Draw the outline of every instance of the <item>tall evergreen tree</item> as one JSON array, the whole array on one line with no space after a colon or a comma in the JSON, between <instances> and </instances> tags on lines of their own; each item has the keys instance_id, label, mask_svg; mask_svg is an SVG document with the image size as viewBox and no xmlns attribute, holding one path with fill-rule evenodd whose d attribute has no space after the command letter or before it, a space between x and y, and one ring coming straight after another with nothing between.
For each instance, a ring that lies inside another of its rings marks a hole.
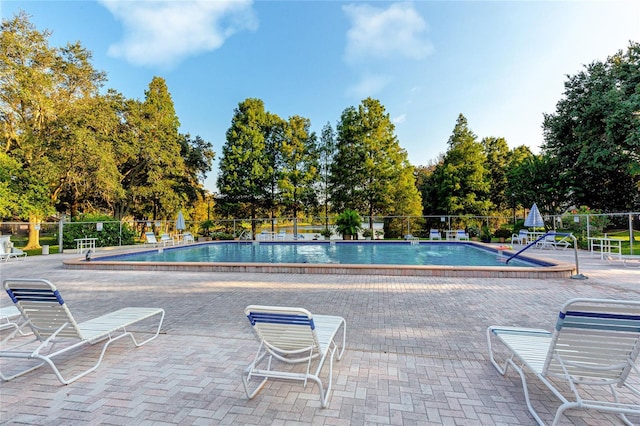
<instances>
[{"instance_id":1,"label":"tall evergreen tree","mask_svg":"<svg viewBox=\"0 0 640 426\"><path fill-rule=\"evenodd\" d=\"M313 188L318 176L318 163L316 141L316 134L310 131L310 120L299 116L294 116L289 118L287 125L284 139L281 147L282 159L281 177L279 182L279 186L282 200L287 211L293 213L294 223L294 235L297 235L297 228L295 228L299 211L314 204L316 200Z\"/></svg>"},{"instance_id":2,"label":"tall evergreen tree","mask_svg":"<svg viewBox=\"0 0 640 426\"><path fill-rule=\"evenodd\" d=\"M365 213L369 218L369 225L372 229L374 216L401 208L400 199L410 201L406 206L416 214L420 214L420 202L419 195L415 187L415 180L412 167L408 163L406 151L401 148L394 132L395 128L384 108L378 100L367 98L361 102L357 110L351 106L344 110L337 128L337 150L331 170L331 178L332 202L337 210L348 208Z\"/></svg>"},{"instance_id":3,"label":"tall evergreen tree","mask_svg":"<svg viewBox=\"0 0 640 426\"><path fill-rule=\"evenodd\" d=\"M231 126L226 133L226 141L223 147L219 168L217 184L221 196L219 201L220 207L230 215L240 215L248 209L252 222L252 231L255 236L256 226L255 219L268 198L270 185L273 175L271 159L265 153L266 146L265 129L269 127L269 115L265 110L262 100L249 98L239 104L234 111Z\"/></svg>"},{"instance_id":4,"label":"tall evergreen tree","mask_svg":"<svg viewBox=\"0 0 640 426\"><path fill-rule=\"evenodd\" d=\"M488 213L491 207L489 199L489 184L486 177L487 172L484 165L486 161L483 151L482 144L477 141L477 137L469 128L466 118L460 114L448 143L448 149L443 159L443 163L436 168L434 182L438 189L437 194L437 204L438 214L463 214L484 215Z\"/></svg>"},{"instance_id":5,"label":"tall evergreen tree","mask_svg":"<svg viewBox=\"0 0 640 426\"><path fill-rule=\"evenodd\" d=\"M320 141L318 149L319 155L319 187L318 191L320 201L324 208L324 220L325 228L328 228L329 210L329 206L330 202L329 197L329 189L331 168L336 150L335 133L329 122L322 129Z\"/></svg>"},{"instance_id":6,"label":"tall evergreen tree","mask_svg":"<svg viewBox=\"0 0 640 426\"><path fill-rule=\"evenodd\" d=\"M506 170L510 152L505 138L485 137L481 141L486 159L485 167L487 171L487 179L489 183L489 200L497 211L504 211L509 205L509 198L506 193L507 183Z\"/></svg>"},{"instance_id":7,"label":"tall evergreen tree","mask_svg":"<svg viewBox=\"0 0 640 426\"><path fill-rule=\"evenodd\" d=\"M185 174L184 160L181 156L180 136L178 132L179 124L171 96L164 80L155 76L150 83L143 102L130 101L127 119L130 145L127 150L128 156L124 157L120 165L124 188L127 193L127 200L135 217L140 219L145 218L154 220L171 216L185 199L175 191L179 183L177 177Z\"/></svg>"}]
</instances>

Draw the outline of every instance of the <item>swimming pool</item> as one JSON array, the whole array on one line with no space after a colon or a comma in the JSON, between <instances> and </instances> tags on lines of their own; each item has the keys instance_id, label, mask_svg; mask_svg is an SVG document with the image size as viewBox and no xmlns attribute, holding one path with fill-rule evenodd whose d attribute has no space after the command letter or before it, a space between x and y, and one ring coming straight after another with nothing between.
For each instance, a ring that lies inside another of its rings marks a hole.
<instances>
[{"instance_id":1,"label":"swimming pool","mask_svg":"<svg viewBox=\"0 0 640 426\"><path fill-rule=\"evenodd\" d=\"M427 243L417 244L397 243L337 242L332 244L320 243L268 243L251 244L233 243L202 244L184 247L171 247L134 254L130 254L112 257L113 260L151 262L220 262L265 263L330 264L348 264L369 265L373 264L392 265L447 265L470 266L505 266L505 257L498 255L495 251L464 243ZM527 266L541 266L537 263L515 259L509 263L508 267Z\"/></svg>"},{"instance_id":2,"label":"swimming pool","mask_svg":"<svg viewBox=\"0 0 640 426\"><path fill-rule=\"evenodd\" d=\"M292 242L218 242L145 250L121 254L95 257L89 262L81 260L65 261L64 266L69 269L167 270L176 271L296 273L355 274L446 276L516 277L525 278L569 277L573 270L572 265L562 265L549 261L528 257L511 260L507 266L504 261L509 252L499 253L495 247L471 242L421 242L417 244L404 241L384 241Z\"/></svg>"}]
</instances>

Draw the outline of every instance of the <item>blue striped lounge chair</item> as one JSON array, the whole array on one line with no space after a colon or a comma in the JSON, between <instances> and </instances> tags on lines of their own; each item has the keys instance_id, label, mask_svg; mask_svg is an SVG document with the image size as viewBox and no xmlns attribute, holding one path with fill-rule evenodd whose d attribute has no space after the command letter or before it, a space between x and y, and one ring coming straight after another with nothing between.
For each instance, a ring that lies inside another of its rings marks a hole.
<instances>
[{"instance_id":1,"label":"blue striped lounge chair","mask_svg":"<svg viewBox=\"0 0 640 426\"><path fill-rule=\"evenodd\" d=\"M278 379L301 380L306 385L309 380L315 381L319 389L321 406L327 408L331 390L334 359L340 360L344 352L346 335L346 322L341 316L313 315L307 310L300 308L251 305L244 309L250 323L260 341L259 348L253 361L242 374L243 383L247 397L251 399L257 394L269 379ZM286 364L306 364L306 372L291 371ZM319 377L322 369L327 360L329 365L326 383ZM255 386L249 382L254 378L262 379ZM336 342L340 329L341 339L341 345Z\"/></svg>"},{"instance_id":2,"label":"blue striped lounge chair","mask_svg":"<svg viewBox=\"0 0 640 426\"><path fill-rule=\"evenodd\" d=\"M154 232L146 232L145 235L145 246L148 245L154 246L154 247L159 245L160 244L156 238Z\"/></svg>"},{"instance_id":3,"label":"blue striped lounge chair","mask_svg":"<svg viewBox=\"0 0 640 426\"><path fill-rule=\"evenodd\" d=\"M456 233L456 240L469 240L469 234L468 234L463 230L457 230Z\"/></svg>"},{"instance_id":4,"label":"blue striped lounge chair","mask_svg":"<svg viewBox=\"0 0 640 426\"><path fill-rule=\"evenodd\" d=\"M527 244L528 242L529 235L528 230L524 229L520 229L518 234L512 234L511 240L511 244L517 243L520 244Z\"/></svg>"},{"instance_id":5,"label":"blue striped lounge chair","mask_svg":"<svg viewBox=\"0 0 640 426\"><path fill-rule=\"evenodd\" d=\"M56 287L49 281L42 279L5 279L3 285L24 320L18 327L0 342L0 359L19 359L32 361L25 368L24 363L3 362L2 367L11 371L10 375L4 371L0 372L0 378L7 381L33 371L46 364L50 366L58 379L64 384L68 384L90 373L98 368L109 345L122 338L129 337L135 346L141 346L157 337L160 331L164 317L164 310L159 308L149 308L129 307L80 323L75 320ZM92 344L103 343L102 350L96 362L92 366L70 378L65 378L55 362L60 356L77 350L87 344ZM140 342L128 328L134 324L140 335L149 327L151 332L145 333L146 339ZM21 331L29 329L32 333L26 336Z\"/></svg>"},{"instance_id":6,"label":"blue striped lounge chair","mask_svg":"<svg viewBox=\"0 0 640 426\"><path fill-rule=\"evenodd\" d=\"M439 230L437 229L430 229L430 240L441 240L441 234Z\"/></svg>"},{"instance_id":7,"label":"blue striped lounge chair","mask_svg":"<svg viewBox=\"0 0 640 426\"><path fill-rule=\"evenodd\" d=\"M627 381L631 372L636 378L640 372L636 363L640 349L640 301L589 299L572 299L562 307L553 332L539 329L493 326L487 328L487 341L491 362L501 375L505 375L509 366L513 367L520 375L528 408L531 414L540 425L545 424L531 402L526 380L527 374L533 373L562 402L555 414L553 425L557 425L566 409L583 408L618 414L626 424L630 424L626 414L640 415L640 390ZM498 361L491 340L501 342L509 353L502 365ZM591 395L585 395L582 385L609 389L612 398L593 399L605 393L591 390ZM556 386L564 382L571 389L572 397L560 391L566 388ZM624 390L624 399L619 397Z\"/></svg>"},{"instance_id":8,"label":"blue striped lounge chair","mask_svg":"<svg viewBox=\"0 0 640 426\"><path fill-rule=\"evenodd\" d=\"M164 233L165 234L161 234L160 241L159 243L165 246L171 244L171 245L175 245L175 242L173 238L168 234Z\"/></svg>"}]
</instances>

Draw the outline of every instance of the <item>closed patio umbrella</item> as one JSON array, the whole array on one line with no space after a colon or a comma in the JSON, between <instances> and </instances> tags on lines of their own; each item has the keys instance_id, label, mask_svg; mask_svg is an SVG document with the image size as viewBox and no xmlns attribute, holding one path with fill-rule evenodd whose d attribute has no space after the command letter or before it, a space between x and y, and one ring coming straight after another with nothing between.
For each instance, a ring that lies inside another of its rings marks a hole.
<instances>
[{"instance_id":1,"label":"closed patio umbrella","mask_svg":"<svg viewBox=\"0 0 640 426\"><path fill-rule=\"evenodd\" d=\"M182 211L179 211L175 226L177 230L182 231L187 228L186 227L185 220Z\"/></svg>"},{"instance_id":2,"label":"closed patio umbrella","mask_svg":"<svg viewBox=\"0 0 640 426\"><path fill-rule=\"evenodd\" d=\"M532 227L536 228L540 227L544 227L544 221L536 204L534 203L524 223L525 227Z\"/></svg>"}]
</instances>

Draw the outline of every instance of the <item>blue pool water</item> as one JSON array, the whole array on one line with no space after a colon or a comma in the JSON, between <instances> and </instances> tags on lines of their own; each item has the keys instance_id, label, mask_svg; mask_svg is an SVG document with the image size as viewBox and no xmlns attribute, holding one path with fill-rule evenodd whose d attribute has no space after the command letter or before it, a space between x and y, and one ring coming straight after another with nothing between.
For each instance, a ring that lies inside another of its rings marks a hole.
<instances>
[{"instance_id":1,"label":"blue pool water","mask_svg":"<svg viewBox=\"0 0 640 426\"><path fill-rule=\"evenodd\" d=\"M265 242L257 243L237 242L199 244L183 247L168 247L131 254L102 257L96 261L105 260L152 262L223 262L246 263L348 264L397 265L442 265L465 266L499 266L503 267L524 266L547 266L514 258L506 265L504 256L500 256L497 251L466 243L436 243L422 242L418 244L411 244L407 242L334 242L330 244L326 242L269 243Z\"/></svg>"}]
</instances>

